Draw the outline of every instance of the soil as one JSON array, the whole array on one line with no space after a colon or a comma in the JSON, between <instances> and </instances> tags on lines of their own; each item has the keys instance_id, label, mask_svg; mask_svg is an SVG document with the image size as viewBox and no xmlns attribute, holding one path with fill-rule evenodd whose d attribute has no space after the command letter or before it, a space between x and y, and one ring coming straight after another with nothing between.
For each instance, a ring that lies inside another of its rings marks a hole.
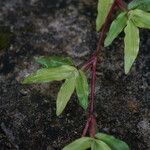
<instances>
[{"instance_id":1,"label":"soil","mask_svg":"<svg viewBox=\"0 0 150 150\"><path fill-rule=\"evenodd\" d=\"M86 114L78 104L76 95L74 94L62 115L57 117L55 113L56 109L56 96L61 84L60 82L54 82L50 84L21 85L21 80L26 76L40 67L34 60L37 56L45 56L60 55L72 57L75 63L80 66L83 62L87 60L95 49L98 35L95 31L96 3L91 0L83 0L79 1L69 0L0 0L0 32L12 36L7 36L7 45L0 46L0 150L61 150L67 144L75 139L80 137L86 120ZM128 75L124 75L123 64L123 34L113 42L111 47L103 49L100 57L100 61L97 66L96 97L96 107L98 127L101 132L111 134L127 142L132 150L150 150L150 92L149 88L150 80L150 53L149 49L150 45L150 31L146 30L140 30L141 41L140 44L140 52L137 59Z\"/></svg>"}]
</instances>

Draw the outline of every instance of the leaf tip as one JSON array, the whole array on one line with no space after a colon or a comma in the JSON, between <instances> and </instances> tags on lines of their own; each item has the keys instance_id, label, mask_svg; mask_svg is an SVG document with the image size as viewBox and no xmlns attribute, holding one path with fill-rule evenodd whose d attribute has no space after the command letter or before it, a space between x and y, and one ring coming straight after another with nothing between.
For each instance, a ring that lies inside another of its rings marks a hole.
<instances>
[{"instance_id":1,"label":"leaf tip","mask_svg":"<svg viewBox=\"0 0 150 150\"><path fill-rule=\"evenodd\" d=\"M63 111L59 111L58 107L56 105L57 110L56 108L56 116L60 116L62 112Z\"/></svg>"},{"instance_id":2,"label":"leaf tip","mask_svg":"<svg viewBox=\"0 0 150 150\"><path fill-rule=\"evenodd\" d=\"M26 78L22 80L21 83L22 84L27 84L28 82L27 78Z\"/></svg>"},{"instance_id":3,"label":"leaf tip","mask_svg":"<svg viewBox=\"0 0 150 150\"><path fill-rule=\"evenodd\" d=\"M59 116L60 114L60 112L59 114L56 110L56 116Z\"/></svg>"},{"instance_id":4,"label":"leaf tip","mask_svg":"<svg viewBox=\"0 0 150 150\"><path fill-rule=\"evenodd\" d=\"M130 71L131 67L130 67L125 64L124 68L126 76Z\"/></svg>"},{"instance_id":5,"label":"leaf tip","mask_svg":"<svg viewBox=\"0 0 150 150\"><path fill-rule=\"evenodd\" d=\"M98 25L96 25L96 31L99 32L100 28L99 29Z\"/></svg>"},{"instance_id":6,"label":"leaf tip","mask_svg":"<svg viewBox=\"0 0 150 150\"><path fill-rule=\"evenodd\" d=\"M82 108L86 111L88 107L88 104L87 106L83 105L82 104Z\"/></svg>"},{"instance_id":7,"label":"leaf tip","mask_svg":"<svg viewBox=\"0 0 150 150\"><path fill-rule=\"evenodd\" d=\"M107 38L104 42L104 47L108 47L110 44L111 43L107 41Z\"/></svg>"},{"instance_id":8,"label":"leaf tip","mask_svg":"<svg viewBox=\"0 0 150 150\"><path fill-rule=\"evenodd\" d=\"M96 31L99 32L102 26L102 25L99 20L99 16L97 16L96 21Z\"/></svg>"},{"instance_id":9,"label":"leaf tip","mask_svg":"<svg viewBox=\"0 0 150 150\"><path fill-rule=\"evenodd\" d=\"M34 57L34 59L36 63L40 63L42 57L43 59L43 56L42 56L38 57Z\"/></svg>"},{"instance_id":10,"label":"leaf tip","mask_svg":"<svg viewBox=\"0 0 150 150\"><path fill-rule=\"evenodd\" d=\"M128 75L129 71L125 71L125 75Z\"/></svg>"},{"instance_id":11,"label":"leaf tip","mask_svg":"<svg viewBox=\"0 0 150 150\"><path fill-rule=\"evenodd\" d=\"M32 76L30 75L26 77L20 82L23 84L27 84L34 83L33 79L32 81Z\"/></svg>"}]
</instances>

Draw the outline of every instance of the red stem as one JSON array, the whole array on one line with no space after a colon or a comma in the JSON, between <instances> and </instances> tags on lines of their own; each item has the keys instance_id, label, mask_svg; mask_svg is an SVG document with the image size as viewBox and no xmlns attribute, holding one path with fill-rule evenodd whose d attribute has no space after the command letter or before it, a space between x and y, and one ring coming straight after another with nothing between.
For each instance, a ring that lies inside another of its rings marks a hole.
<instances>
[{"instance_id":1,"label":"red stem","mask_svg":"<svg viewBox=\"0 0 150 150\"><path fill-rule=\"evenodd\" d=\"M96 68L97 58L96 55L93 61L92 68L92 73L91 84L91 88L90 86L91 91L89 92L91 92L90 97L90 103L89 114L93 114L94 110L94 97L95 87L96 73Z\"/></svg>"},{"instance_id":2,"label":"red stem","mask_svg":"<svg viewBox=\"0 0 150 150\"><path fill-rule=\"evenodd\" d=\"M91 115L91 120L90 122L89 133L92 138L96 137L95 136L95 129L96 123L96 119L94 115Z\"/></svg>"},{"instance_id":3,"label":"red stem","mask_svg":"<svg viewBox=\"0 0 150 150\"><path fill-rule=\"evenodd\" d=\"M121 10L123 11L127 11L126 7L123 1L121 0L116 0L116 3Z\"/></svg>"},{"instance_id":4,"label":"red stem","mask_svg":"<svg viewBox=\"0 0 150 150\"><path fill-rule=\"evenodd\" d=\"M90 116L87 120L85 127L83 130L82 135L83 138L86 134L90 125L91 119L91 118Z\"/></svg>"},{"instance_id":5,"label":"red stem","mask_svg":"<svg viewBox=\"0 0 150 150\"><path fill-rule=\"evenodd\" d=\"M94 98L95 87L96 75L96 70L97 58L101 50L102 45L104 40L107 29L111 19L112 14L115 9L116 5L118 5L118 6L122 11L126 11L126 9L122 1L120 0L115 0L112 6L111 7L109 12L106 18L105 22L103 26L100 34L99 35L99 39L97 44L97 48L96 50L90 59L83 65L82 69L86 70L90 68L91 68L92 75L90 87L90 98L89 113L87 121L84 129L83 130L82 136L84 136L88 133L87 132L89 128L89 133L91 137L94 137L95 135L95 129L96 121L94 113L94 107L95 103Z\"/></svg>"},{"instance_id":6,"label":"red stem","mask_svg":"<svg viewBox=\"0 0 150 150\"><path fill-rule=\"evenodd\" d=\"M84 70L86 70L90 68L90 66L91 68L95 58L94 54L83 66L81 69Z\"/></svg>"}]
</instances>

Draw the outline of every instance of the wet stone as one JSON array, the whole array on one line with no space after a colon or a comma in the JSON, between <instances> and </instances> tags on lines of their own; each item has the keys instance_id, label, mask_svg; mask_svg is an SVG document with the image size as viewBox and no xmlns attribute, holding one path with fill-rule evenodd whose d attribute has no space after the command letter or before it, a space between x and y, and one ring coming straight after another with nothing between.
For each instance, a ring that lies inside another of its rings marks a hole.
<instances>
[{"instance_id":1,"label":"wet stone","mask_svg":"<svg viewBox=\"0 0 150 150\"><path fill-rule=\"evenodd\" d=\"M1 26L8 28L9 33L13 34L13 38L6 40L6 45L5 50L0 50L0 149L3 150L9 149L14 150L18 149L25 150L60 150L68 143L81 136L82 130L85 124L86 114L78 104L76 95L74 94L66 109L62 115L58 117L56 115L56 97L62 82L56 82L49 84L22 85L21 82L23 78L41 67L35 63L35 57L42 56L68 56L72 57L76 65L82 65L90 56L95 49L98 36L95 30L96 4L93 0L83 0L79 1L69 0L0 0L0 34L1 32ZM150 32L147 30L142 30L141 33L140 53L128 76L125 76L123 69L123 41L122 36L116 39L110 47L101 50L100 61L97 66L96 95L96 104L98 128L102 132L111 134L127 142L130 146L132 150L150 150L149 129L150 114L149 74L149 60Z\"/></svg>"}]
</instances>

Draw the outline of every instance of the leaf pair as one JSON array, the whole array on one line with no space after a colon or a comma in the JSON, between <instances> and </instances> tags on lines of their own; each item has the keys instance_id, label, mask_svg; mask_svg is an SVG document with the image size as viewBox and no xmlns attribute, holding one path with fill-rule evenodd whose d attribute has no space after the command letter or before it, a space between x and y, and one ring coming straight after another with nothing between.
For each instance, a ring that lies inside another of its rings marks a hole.
<instances>
[{"instance_id":1,"label":"leaf pair","mask_svg":"<svg viewBox=\"0 0 150 150\"><path fill-rule=\"evenodd\" d=\"M85 109L87 109L88 105L88 94L89 96L88 84L87 79L83 71L81 70L76 70L74 73L73 77L66 79L66 80L63 85L62 85L58 94L57 100L56 104L57 110L56 114L59 115L60 115L65 108L69 100L75 89L76 89L77 95L79 100L79 104Z\"/></svg>"},{"instance_id":2,"label":"leaf pair","mask_svg":"<svg viewBox=\"0 0 150 150\"><path fill-rule=\"evenodd\" d=\"M23 84L40 83L42 83L54 81L58 81L65 80L65 81L61 87L57 97L56 105L57 109L56 114L59 115L60 115L65 108L69 100L75 89L76 89L77 94L79 101L79 103L85 110L88 106L88 84L87 79L83 71L81 70L78 71L73 65L74 65L72 60L70 58L66 57L67 58L61 57L41 57L36 59L36 61L44 67L44 68L38 70L34 73L30 75L24 79Z\"/></svg>"},{"instance_id":3,"label":"leaf pair","mask_svg":"<svg viewBox=\"0 0 150 150\"><path fill-rule=\"evenodd\" d=\"M124 28L125 36L124 40L125 48L124 52L125 70L126 75L130 70L130 69L136 58L138 54L139 50L139 43L140 39L139 35L139 31L138 27L141 28L145 28L149 29L150 27L150 13L143 11L139 9L134 9L136 10L130 10L127 14L127 12L120 13L117 18L113 21L111 25L108 33L106 38L104 42L104 46L106 47L110 45L113 41L122 31Z\"/></svg>"},{"instance_id":4,"label":"leaf pair","mask_svg":"<svg viewBox=\"0 0 150 150\"><path fill-rule=\"evenodd\" d=\"M130 69L136 58L138 54L139 50L139 30L137 27L141 28L145 28L149 29L150 27L150 13L144 11L150 11L150 0L133 0L133 1L129 3L128 8L129 12L123 12L119 14L117 18L113 21L111 25L108 33L106 38L104 42L104 46L106 47L110 45L115 38L121 33L124 28L125 28L124 33L125 31L125 36L124 40L125 46L124 54L124 58L125 64L124 62L125 73L127 74L130 70ZM96 30L99 31L103 25L110 10L110 9L114 2L114 0L98 0L98 12L96 22Z\"/></svg>"},{"instance_id":5,"label":"leaf pair","mask_svg":"<svg viewBox=\"0 0 150 150\"><path fill-rule=\"evenodd\" d=\"M106 134L100 133L99 133L95 135L95 138L86 137L82 137L82 138L76 140L70 144L63 148L63 150L85 150L91 148L91 150L130 150L129 146L124 142L115 138L112 136Z\"/></svg>"}]
</instances>

